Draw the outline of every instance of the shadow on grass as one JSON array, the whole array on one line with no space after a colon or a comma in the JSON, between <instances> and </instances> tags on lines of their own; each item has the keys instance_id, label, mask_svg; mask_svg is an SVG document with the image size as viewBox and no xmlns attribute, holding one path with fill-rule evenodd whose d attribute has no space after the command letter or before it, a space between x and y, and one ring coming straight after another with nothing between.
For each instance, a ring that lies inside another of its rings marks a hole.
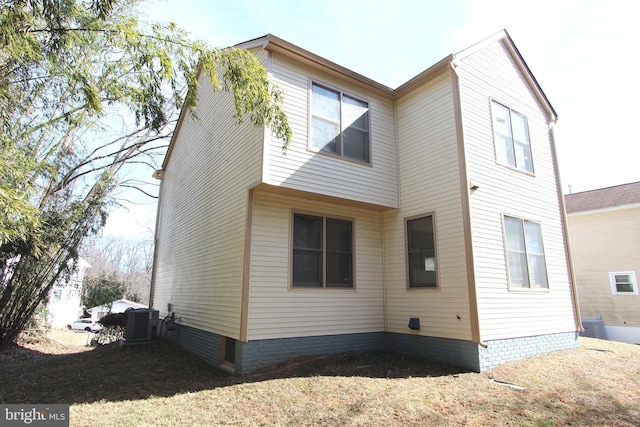
<instances>
[{"instance_id":1,"label":"shadow on grass","mask_svg":"<svg viewBox=\"0 0 640 427\"><path fill-rule=\"evenodd\" d=\"M67 354L49 354L32 351L31 357L0 366L0 403L62 403L66 404L134 400L207 390L238 384L265 381L272 379L321 376L333 376L385 378L432 377L451 375L464 372L459 368L385 352L377 352L346 354L299 359L261 370L243 377L228 374L205 362L175 345L164 341L157 341L152 344L124 347L114 344L98 347L89 351Z\"/></svg>"}]
</instances>

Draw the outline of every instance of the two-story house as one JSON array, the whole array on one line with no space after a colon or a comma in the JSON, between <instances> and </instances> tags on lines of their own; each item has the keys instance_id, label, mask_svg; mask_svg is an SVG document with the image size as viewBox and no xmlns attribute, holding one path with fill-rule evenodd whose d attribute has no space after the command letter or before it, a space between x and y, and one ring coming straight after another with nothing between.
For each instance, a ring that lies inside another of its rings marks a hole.
<instances>
[{"instance_id":1,"label":"two-story house","mask_svg":"<svg viewBox=\"0 0 640 427\"><path fill-rule=\"evenodd\" d=\"M164 315L175 312L177 327L170 337L209 362L244 373L298 356L385 349L482 371L509 360L576 346L580 326L566 241L566 226L552 131L557 115L505 30L463 51L445 58L394 90L270 34L236 46L249 50L262 62L281 91L294 138L285 156L280 142L265 128L233 123L231 94L214 91L202 75L197 120L183 111L161 171L154 271L150 302Z\"/></svg>"}]
</instances>

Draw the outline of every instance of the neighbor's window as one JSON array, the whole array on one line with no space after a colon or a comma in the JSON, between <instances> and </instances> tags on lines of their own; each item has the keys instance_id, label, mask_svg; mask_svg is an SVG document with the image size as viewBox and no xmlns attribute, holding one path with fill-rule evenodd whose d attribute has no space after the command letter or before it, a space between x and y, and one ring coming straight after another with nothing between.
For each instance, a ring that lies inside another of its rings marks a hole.
<instances>
[{"instance_id":1,"label":"neighbor's window","mask_svg":"<svg viewBox=\"0 0 640 427\"><path fill-rule=\"evenodd\" d=\"M541 227L539 223L518 218L505 216L504 221L509 278L509 286L516 288L548 288L547 276L542 236Z\"/></svg>"},{"instance_id":2,"label":"neighbor's window","mask_svg":"<svg viewBox=\"0 0 640 427\"><path fill-rule=\"evenodd\" d=\"M408 283L410 288L437 288L436 258L433 214L419 218L406 221L407 236L408 270Z\"/></svg>"},{"instance_id":3,"label":"neighbor's window","mask_svg":"<svg viewBox=\"0 0 640 427\"><path fill-rule=\"evenodd\" d=\"M496 159L498 163L510 166L525 171L534 173L531 146L527 118L521 114L514 111L492 100L493 127L494 132L496 155Z\"/></svg>"},{"instance_id":4,"label":"neighbor's window","mask_svg":"<svg viewBox=\"0 0 640 427\"><path fill-rule=\"evenodd\" d=\"M613 272L609 273L612 289L612 294L617 294L638 295L638 290L637 283L635 273L634 271L626 271L624 272Z\"/></svg>"},{"instance_id":5,"label":"neighbor's window","mask_svg":"<svg viewBox=\"0 0 640 427\"><path fill-rule=\"evenodd\" d=\"M330 153L347 158L370 163L369 109L368 103L327 87L312 83L312 100L311 135L310 144L312 148L321 152Z\"/></svg>"},{"instance_id":6,"label":"neighbor's window","mask_svg":"<svg viewBox=\"0 0 640 427\"><path fill-rule=\"evenodd\" d=\"M353 287L353 221L302 214L294 214L293 235L293 264L292 287Z\"/></svg>"}]
</instances>

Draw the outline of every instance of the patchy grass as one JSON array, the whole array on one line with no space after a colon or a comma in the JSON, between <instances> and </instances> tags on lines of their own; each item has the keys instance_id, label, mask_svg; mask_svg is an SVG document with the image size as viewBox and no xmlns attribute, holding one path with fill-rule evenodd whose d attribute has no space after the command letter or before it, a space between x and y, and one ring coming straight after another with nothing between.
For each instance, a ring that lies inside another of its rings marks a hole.
<instances>
[{"instance_id":1,"label":"patchy grass","mask_svg":"<svg viewBox=\"0 0 640 427\"><path fill-rule=\"evenodd\" d=\"M71 426L304 425L401 426L411 425L518 426L596 425L619 426L640 426L640 346L583 338L579 349L563 351L509 363L484 374L462 372L458 368L385 353L347 354L297 360L244 377L238 377L224 373L166 342L124 348L114 345L92 348L84 346L86 335L60 331L50 339L23 340L19 346L0 356L0 403L71 403Z\"/></svg>"}]
</instances>

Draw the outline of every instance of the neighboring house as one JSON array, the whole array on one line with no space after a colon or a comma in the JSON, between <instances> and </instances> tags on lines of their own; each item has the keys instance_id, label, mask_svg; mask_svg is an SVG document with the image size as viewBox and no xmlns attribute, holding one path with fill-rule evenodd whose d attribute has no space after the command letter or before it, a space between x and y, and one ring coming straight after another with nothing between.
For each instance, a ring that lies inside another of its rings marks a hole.
<instances>
[{"instance_id":1,"label":"neighboring house","mask_svg":"<svg viewBox=\"0 0 640 427\"><path fill-rule=\"evenodd\" d=\"M87 268L91 267L86 261L80 258L77 262L77 266L74 271L68 279L61 279L56 282L49 293L47 305L49 319L49 323L51 327L63 328L77 320L82 314L82 306L81 302L82 286L84 275Z\"/></svg>"},{"instance_id":2,"label":"neighboring house","mask_svg":"<svg viewBox=\"0 0 640 427\"><path fill-rule=\"evenodd\" d=\"M638 280L640 273L640 181L611 187L567 195L565 197L572 255L579 296L581 313L585 319L585 326L595 319L602 320L606 339L640 344L640 296L638 286Z\"/></svg>"},{"instance_id":3,"label":"neighboring house","mask_svg":"<svg viewBox=\"0 0 640 427\"><path fill-rule=\"evenodd\" d=\"M235 126L230 93L214 92L204 76L200 76L198 119L183 110L163 165L155 176L161 179L151 303L163 316L173 312L178 325L171 338L206 360L241 374L298 356L385 349L483 371L509 360L577 346L579 323L566 242L566 227L552 132L556 114L505 30L461 52L447 57L394 90L269 34L241 44L260 60L284 95L284 104L294 136L286 155L270 130L247 123ZM381 59L381 66L396 66Z\"/></svg>"},{"instance_id":4,"label":"neighboring house","mask_svg":"<svg viewBox=\"0 0 640 427\"><path fill-rule=\"evenodd\" d=\"M93 307L86 311L91 315L91 319L95 321L99 320L104 316L110 313L122 313L131 308L135 309L142 308L148 308L147 305L142 304L138 303L125 299L120 299L101 306Z\"/></svg>"}]
</instances>

